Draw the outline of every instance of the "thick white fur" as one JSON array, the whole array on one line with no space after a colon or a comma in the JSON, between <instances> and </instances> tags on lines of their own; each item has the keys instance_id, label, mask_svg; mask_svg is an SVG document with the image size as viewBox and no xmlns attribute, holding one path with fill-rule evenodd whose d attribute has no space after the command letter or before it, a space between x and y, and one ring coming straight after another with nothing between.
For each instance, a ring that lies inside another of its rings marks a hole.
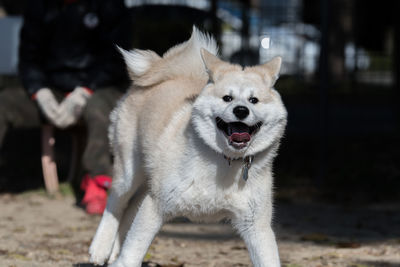
<instances>
[{"instance_id":1,"label":"thick white fur","mask_svg":"<svg viewBox=\"0 0 400 267\"><path fill-rule=\"evenodd\" d=\"M91 262L99 265L110 261L112 267L140 266L150 244L164 222L176 216L185 216L193 220L217 221L228 217L246 242L254 266L280 267L278 251L271 225L272 209L272 163L286 124L286 111L277 92L271 88L279 71L281 62L279 58L264 65L245 69L221 61L215 56L217 48L214 40L194 28L191 38L186 42L170 49L162 58L150 51L123 51L133 82L133 87L118 104L111 117L110 138L115 158L114 169L114 178L106 209L90 248ZM250 126L260 121L264 124L245 148L238 149L231 146L221 130L217 128L215 118L219 117L228 122L237 121L231 110L238 105L249 107L250 115L242 121ZM242 158L249 155L255 156L247 182L242 179ZM221 98L228 93L235 99L227 104ZM251 104L248 100L251 95L260 99L259 103ZM229 166L224 156L238 158Z\"/></svg>"}]
</instances>

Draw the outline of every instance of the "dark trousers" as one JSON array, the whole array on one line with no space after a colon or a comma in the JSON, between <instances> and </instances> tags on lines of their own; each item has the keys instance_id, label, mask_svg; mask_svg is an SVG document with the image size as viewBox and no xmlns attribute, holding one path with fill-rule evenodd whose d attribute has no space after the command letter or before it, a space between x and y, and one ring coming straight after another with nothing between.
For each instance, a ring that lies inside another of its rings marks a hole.
<instances>
[{"instance_id":1,"label":"dark trousers","mask_svg":"<svg viewBox=\"0 0 400 267\"><path fill-rule=\"evenodd\" d=\"M82 166L85 172L92 176L103 174L112 176L112 165L108 139L109 114L114 107L117 101L122 95L121 91L112 87L102 89L96 90L89 100L82 114L82 121L86 128L87 136L87 141L82 158ZM29 128L38 127L43 123L38 106L34 101L30 100L28 96L22 88L5 89L0 92L0 149L2 146L8 127L23 128Z\"/></svg>"}]
</instances>

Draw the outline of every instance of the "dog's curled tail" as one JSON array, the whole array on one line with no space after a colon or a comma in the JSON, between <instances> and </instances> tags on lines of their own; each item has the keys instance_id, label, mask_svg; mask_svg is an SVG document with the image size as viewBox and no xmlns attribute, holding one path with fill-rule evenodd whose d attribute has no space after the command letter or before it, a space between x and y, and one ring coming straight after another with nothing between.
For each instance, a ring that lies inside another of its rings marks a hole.
<instances>
[{"instance_id":1,"label":"dog's curled tail","mask_svg":"<svg viewBox=\"0 0 400 267\"><path fill-rule=\"evenodd\" d=\"M151 86L176 77L199 77L199 75L207 79L207 75L206 70L201 58L200 51L202 47L215 55L218 53L218 48L214 39L207 34L201 32L195 27L193 27L193 31L190 39L187 41L171 48L161 57L151 50L142 50L136 49L131 51L127 51L120 48L119 49L124 58L127 65L130 76L135 86L146 87Z\"/></svg>"}]
</instances>

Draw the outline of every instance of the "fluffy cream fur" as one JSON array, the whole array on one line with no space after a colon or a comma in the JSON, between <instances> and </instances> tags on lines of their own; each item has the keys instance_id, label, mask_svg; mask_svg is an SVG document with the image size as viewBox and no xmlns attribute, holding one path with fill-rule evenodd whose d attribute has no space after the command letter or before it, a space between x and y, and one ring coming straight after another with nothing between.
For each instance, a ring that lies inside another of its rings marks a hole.
<instances>
[{"instance_id":1,"label":"fluffy cream fur","mask_svg":"<svg viewBox=\"0 0 400 267\"><path fill-rule=\"evenodd\" d=\"M217 221L228 217L246 242L254 266L280 266L278 251L271 225L272 207L272 163L286 124L286 112L279 95L272 87L279 72L281 60L277 58L263 65L244 69L219 60L216 56L217 48L213 39L194 28L191 38L186 42L172 48L161 57L150 51L135 50L130 52L122 51L133 80L133 87L123 98L111 115L112 123L109 134L115 158L113 183L106 209L90 248L91 262L99 264L109 261L112 267L127 266L140 266L148 247L164 222L176 216L185 216L193 220ZM240 121L248 125L262 125L252 136L250 141L239 147L233 146L226 134L217 127L216 117L228 123L237 121L233 111L236 106L243 106L249 109L249 115ZM248 181L242 180L243 159L247 156L254 156L254 161L249 171ZM223 100L224 95L231 95L233 100L229 103ZM237 158L230 166L224 157ZM248 100L256 96L260 101L254 105Z\"/></svg>"}]
</instances>

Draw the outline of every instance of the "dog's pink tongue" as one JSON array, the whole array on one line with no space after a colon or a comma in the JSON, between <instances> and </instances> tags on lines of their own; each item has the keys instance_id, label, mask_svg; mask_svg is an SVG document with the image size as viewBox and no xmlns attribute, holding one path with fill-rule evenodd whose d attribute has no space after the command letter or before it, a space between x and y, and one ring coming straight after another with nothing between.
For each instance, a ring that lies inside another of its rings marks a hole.
<instances>
[{"instance_id":1,"label":"dog's pink tongue","mask_svg":"<svg viewBox=\"0 0 400 267\"><path fill-rule=\"evenodd\" d=\"M251 137L249 133L245 132L241 133L235 132L236 133L232 133L232 135L230 137L231 141L238 143L245 143L249 141L250 141Z\"/></svg>"}]
</instances>

